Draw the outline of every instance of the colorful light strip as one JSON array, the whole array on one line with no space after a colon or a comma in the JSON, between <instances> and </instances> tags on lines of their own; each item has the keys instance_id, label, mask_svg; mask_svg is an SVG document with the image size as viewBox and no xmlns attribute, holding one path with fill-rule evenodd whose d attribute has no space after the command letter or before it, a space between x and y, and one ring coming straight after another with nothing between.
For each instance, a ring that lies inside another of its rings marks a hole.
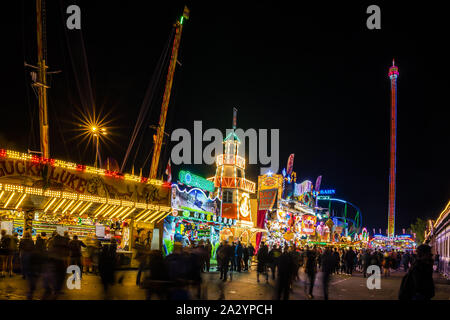
<instances>
[{"instance_id":1,"label":"colorful light strip","mask_svg":"<svg viewBox=\"0 0 450 320\"><path fill-rule=\"evenodd\" d=\"M56 213L57 211L61 206L63 204L68 200L66 199L61 199L61 200L54 210L52 211Z\"/></svg>"},{"instance_id":2,"label":"colorful light strip","mask_svg":"<svg viewBox=\"0 0 450 320\"><path fill-rule=\"evenodd\" d=\"M83 215L83 213L94 203L90 202L88 203L87 204L82 210L79 215L81 215L79 216Z\"/></svg>"},{"instance_id":3,"label":"colorful light strip","mask_svg":"<svg viewBox=\"0 0 450 320\"><path fill-rule=\"evenodd\" d=\"M15 207L15 209L18 209L20 205L23 201L27 195L26 192L20 199Z\"/></svg>"},{"instance_id":4,"label":"colorful light strip","mask_svg":"<svg viewBox=\"0 0 450 320\"><path fill-rule=\"evenodd\" d=\"M44 213L47 212L51 205L55 202L57 198L51 198L53 199L48 201L50 201L49 203L44 210Z\"/></svg>"}]
</instances>

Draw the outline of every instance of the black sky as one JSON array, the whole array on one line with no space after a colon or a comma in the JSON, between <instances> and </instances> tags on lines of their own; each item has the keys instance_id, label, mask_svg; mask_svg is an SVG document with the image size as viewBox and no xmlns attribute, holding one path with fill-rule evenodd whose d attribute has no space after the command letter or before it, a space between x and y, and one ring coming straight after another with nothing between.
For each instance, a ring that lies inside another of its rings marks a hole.
<instances>
[{"instance_id":1,"label":"black sky","mask_svg":"<svg viewBox=\"0 0 450 320\"><path fill-rule=\"evenodd\" d=\"M397 230L406 227L417 217L436 217L450 198L448 159L449 139L448 78L444 76L448 67L444 10L438 3L423 7L400 1L394 3L345 1L309 5L262 1L188 2L192 18L185 23L179 57L182 67L177 68L166 129L185 128L193 132L193 120L203 120L203 127L224 129L231 127L232 107L238 106L238 128L280 128L280 167L284 167L290 153L295 153L294 169L299 180L315 180L318 175L323 175L322 187L336 189L339 197L357 204L362 210L363 224L369 228L386 229L388 196L390 86L387 72L393 57L399 67L398 91ZM56 0L47 2L47 31L48 63L52 70L63 70L61 74L52 76L49 97L51 157L91 164L94 158L93 150L75 138L76 114L83 104L77 85L76 74L83 96L87 94L87 73L82 64L88 62L95 108L105 114L109 111L114 142L103 148L103 154L122 161L146 90L173 23L182 13L184 3L164 1L144 6L142 1L76 1ZM0 131L2 142L18 150L38 149L37 104L22 62L36 63L35 18L34 0L13 1L3 9L2 28L4 63L2 81L3 125ZM82 9L82 31L65 30L65 7L77 3ZM367 30L366 7L377 3L381 8L381 30ZM151 130L147 130L135 166L141 166L151 147ZM214 173L214 166L184 166L202 175L209 176ZM146 125L155 124L159 115L160 104L156 101ZM259 166L247 169L247 177L256 182ZM165 165L168 155L166 151L161 162ZM82 54L83 40L87 59Z\"/></svg>"}]
</instances>

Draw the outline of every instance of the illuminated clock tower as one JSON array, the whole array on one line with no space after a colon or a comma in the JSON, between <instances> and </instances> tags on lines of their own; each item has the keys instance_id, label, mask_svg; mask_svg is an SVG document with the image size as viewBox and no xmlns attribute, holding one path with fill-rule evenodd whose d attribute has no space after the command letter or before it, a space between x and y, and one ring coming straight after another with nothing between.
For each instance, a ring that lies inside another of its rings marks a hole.
<instances>
[{"instance_id":1,"label":"illuminated clock tower","mask_svg":"<svg viewBox=\"0 0 450 320\"><path fill-rule=\"evenodd\" d=\"M214 184L217 189L218 194L222 201L222 219L228 219L236 220L235 227L254 227L251 216L250 195L255 193L256 183L245 179L245 159L238 154L239 146L241 142L235 132L236 126L236 117L237 109L234 107L233 122L233 130L228 134L224 140L224 153L216 157L216 173L214 178Z\"/></svg>"}]
</instances>

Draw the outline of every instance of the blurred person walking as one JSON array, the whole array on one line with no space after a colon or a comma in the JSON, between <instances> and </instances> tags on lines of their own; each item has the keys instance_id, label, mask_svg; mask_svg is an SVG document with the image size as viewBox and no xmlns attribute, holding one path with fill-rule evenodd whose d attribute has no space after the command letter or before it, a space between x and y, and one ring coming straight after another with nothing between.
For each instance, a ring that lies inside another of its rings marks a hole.
<instances>
[{"instance_id":1,"label":"blurred person walking","mask_svg":"<svg viewBox=\"0 0 450 320\"><path fill-rule=\"evenodd\" d=\"M333 253L330 248L326 248L326 249L322 256L322 265L321 263L322 271L322 284L324 296L324 300L328 300L328 292L329 282L335 266L336 264L335 257Z\"/></svg>"},{"instance_id":2,"label":"blurred person walking","mask_svg":"<svg viewBox=\"0 0 450 320\"><path fill-rule=\"evenodd\" d=\"M235 249L236 269L236 271L240 273L241 271L241 264L243 256L243 249L242 245L240 241L238 241L238 242Z\"/></svg>"},{"instance_id":3,"label":"blurred person walking","mask_svg":"<svg viewBox=\"0 0 450 320\"><path fill-rule=\"evenodd\" d=\"M314 284L317 271L317 261L316 250L314 247L311 251L307 246L306 257L306 259L305 272L307 276L309 284L309 289L308 296L309 300L314 298L313 293Z\"/></svg>"},{"instance_id":4,"label":"blurred person walking","mask_svg":"<svg viewBox=\"0 0 450 320\"><path fill-rule=\"evenodd\" d=\"M208 272L210 271L210 263L212 251L212 246L209 239L206 240L205 249L206 253L205 260L205 271Z\"/></svg>"},{"instance_id":5,"label":"blurred person walking","mask_svg":"<svg viewBox=\"0 0 450 320\"><path fill-rule=\"evenodd\" d=\"M99 270L100 276L104 291L105 299L110 299L110 293L109 289L115 282L115 277L117 254L116 255L117 247L116 239L113 238L109 243L102 245L99 257Z\"/></svg>"},{"instance_id":6,"label":"blurred person walking","mask_svg":"<svg viewBox=\"0 0 450 320\"><path fill-rule=\"evenodd\" d=\"M264 242L260 242L260 247L257 253L257 282L260 282L259 278L260 274L264 274L266 278L266 282L268 282L268 273L267 266L269 262L269 256L267 244L266 246Z\"/></svg>"},{"instance_id":7,"label":"blurred person walking","mask_svg":"<svg viewBox=\"0 0 450 320\"><path fill-rule=\"evenodd\" d=\"M252 244L251 242L248 246L247 251L248 249L248 254L249 260L248 265L248 269L251 270L251 269L253 258L255 254L255 249Z\"/></svg>"},{"instance_id":8,"label":"blurred person walking","mask_svg":"<svg viewBox=\"0 0 450 320\"><path fill-rule=\"evenodd\" d=\"M407 251L402 257L401 263L403 266L405 272L408 272L410 260L410 255Z\"/></svg>"},{"instance_id":9,"label":"blurred person walking","mask_svg":"<svg viewBox=\"0 0 450 320\"><path fill-rule=\"evenodd\" d=\"M67 264L67 260L68 244L65 238L54 231L51 238L48 243L48 255L47 262L45 266L44 277L45 292L43 298L43 299L47 299L52 295L55 300L62 292L63 285L66 274Z\"/></svg>"},{"instance_id":10,"label":"blurred person walking","mask_svg":"<svg viewBox=\"0 0 450 320\"><path fill-rule=\"evenodd\" d=\"M26 280L27 280L29 289L27 293L27 299L31 300L34 292L36 288L37 275L36 268L37 265L36 260L37 252L35 252L35 244L31 236L30 232L24 232L23 238L20 240L19 247L19 253L21 265L22 272Z\"/></svg>"},{"instance_id":11,"label":"blurred person walking","mask_svg":"<svg viewBox=\"0 0 450 320\"><path fill-rule=\"evenodd\" d=\"M279 299L288 300L289 296L291 287L292 276L294 269L294 263L291 255L286 249L278 258L277 264L278 266L277 282L276 287L276 300L281 300Z\"/></svg>"},{"instance_id":12,"label":"blurred person walking","mask_svg":"<svg viewBox=\"0 0 450 320\"><path fill-rule=\"evenodd\" d=\"M244 267L244 271L248 271L249 269L249 250L247 246L243 245L243 259Z\"/></svg>"},{"instance_id":13,"label":"blurred person walking","mask_svg":"<svg viewBox=\"0 0 450 320\"><path fill-rule=\"evenodd\" d=\"M77 265L80 269L80 278L82 278L83 271L82 254L82 247L86 248L87 247L84 243L83 241L79 240L77 235L74 235L72 240L68 243L69 253L70 258L69 265Z\"/></svg>"},{"instance_id":14,"label":"blurred person walking","mask_svg":"<svg viewBox=\"0 0 450 320\"><path fill-rule=\"evenodd\" d=\"M12 236L8 235L5 229L2 229L0 232L1 237L0 244L0 252L1 260L2 264L1 277L5 277L9 270L12 270L12 259L11 248ZM10 275L11 277L11 272Z\"/></svg>"},{"instance_id":15,"label":"blurred person walking","mask_svg":"<svg viewBox=\"0 0 450 320\"><path fill-rule=\"evenodd\" d=\"M400 288L399 295L399 300L429 300L435 296L435 288L433 278L433 260L430 246L422 244L416 248L416 259L407 274L403 277Z\"/></svg>"}]
</instances>

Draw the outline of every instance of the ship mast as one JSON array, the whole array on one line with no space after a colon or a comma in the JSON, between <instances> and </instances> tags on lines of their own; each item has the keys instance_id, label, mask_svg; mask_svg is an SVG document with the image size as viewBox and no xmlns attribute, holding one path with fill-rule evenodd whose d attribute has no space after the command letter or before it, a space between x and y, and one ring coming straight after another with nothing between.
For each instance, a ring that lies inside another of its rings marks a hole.
<instances>
[{"instance_id":1,"label":"ship mast","mask_svg":"<svg viewBox=\"0 0 450 320\"><path fill-rule=\"evenodd\" d=\"M155 134L153 138L154 146L152 159L149 178L152 179L156 179L160 157L161 149L165 132L164 133L166 119L173 81L174 73L177 61L178 51L180 43L181 36L183 24L183 19L189 19L189 9L185 6L182 17L175 23L176 31L172 48L171 59L169 64L163 99L160 117L156 135Z\"/></svg>"},{"instance_id":2,"label":"ship mast","mask_svg":"<svg viewBox=\"0 0 450 320\"><path fill-rule=\"evenodd\" d=\"M45 8L45 0L36 0L37 24L37 42L38 64L37 68L38 70L38 77L36 82L34 82L33 86L37 87L38 91L39 111L40 133L40 149L44 158L50 158L49 149L49 136L48 132L49 128L47 110L47 91L48 87L46 81L47 68L46 63L46 47Z\"/></svg>"}]
</instances>

